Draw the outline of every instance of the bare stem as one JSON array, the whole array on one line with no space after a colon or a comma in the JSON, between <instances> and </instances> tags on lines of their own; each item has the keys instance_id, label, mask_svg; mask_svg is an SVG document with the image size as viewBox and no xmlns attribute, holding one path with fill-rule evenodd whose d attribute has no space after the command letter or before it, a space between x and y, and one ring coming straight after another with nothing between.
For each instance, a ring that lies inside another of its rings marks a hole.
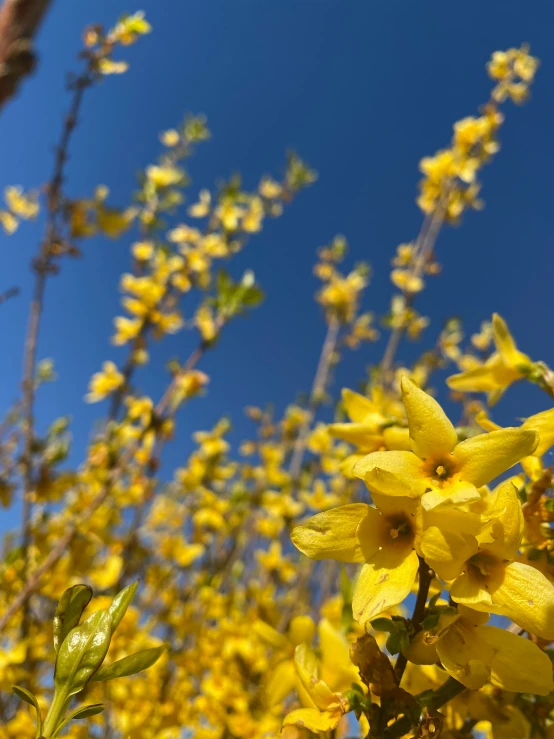
<instances>
[{"instance_id":1,"label":"bare stem","mask_svg":"<svg viewBox=\"0 0 554 739\"><path fill-rule=\"evenodd\" d=\"M448 195L448 189L439 200L434 211L426 216L419 234L416 240L415 249L413 276L419 279L423 274L427 263L432 253L445 218ZM403 324L391 332L380 366L381 372L383 376L387 375L391 369L401 340L405 331L405 325ZM411 292L404 292L405 308L409 308L413 304L415 294Z\"/></svg>"},{"instance_id":2,"label":"bare stem","mask_svg":"<svg viewBox=\"0 0 554 739\"><path fill-rule=\"evenodd\" d=\"M411 619L410 619L416 633L421 630L430 586L433 578L433 573L425 562L423 558L419 557L419 580L418 591ZM407 665L407 659L404 654L400 654L395 665L395 672L399 686Z\"/></svg>"},{"instance_id":3,"label":"bare stem","mask_svg":"<svg viewBox=\"0 0 554 739\"><path fill-rule=\"evenodd\" d=\"M339 321L335 318L331 318L329 322L312 387L307 415L305 421L301 426L295 443L289 467L290 478L294 481L299 476L305 452L308 435L317 409L328 383L333 354L336 348L340 327Z\"/></svg>"},{"instance_id":4,"label":"bare stem","mask_svg":"<svg viewBox=\"0 0 554 739\"><path fill-rule=\"evenodd\" d=\"M74 84L74 93L68 114L65 119L59 143L56 149L54 168L48 187L47 203L48 207L48 217L44 237L39 247L38 254L34 261L35 280L24 350L22 391L23 395L22 411L23 429L22 475L23 480L22 503L22 536L23 562L22 579L26 578L29 560L29 551L32 537L33 491L34 487L33 450L35 439L34 404L35 398L35 383L37 348L47 278L54 270L52 259L52 246L60 237L58 221L61 211L61 193L69 146L81 105L84 91L90 83L88 69ZM28 601L25 600L22 624L22 636L27 636L29 625Z\"/></svg>"}]
</instances>

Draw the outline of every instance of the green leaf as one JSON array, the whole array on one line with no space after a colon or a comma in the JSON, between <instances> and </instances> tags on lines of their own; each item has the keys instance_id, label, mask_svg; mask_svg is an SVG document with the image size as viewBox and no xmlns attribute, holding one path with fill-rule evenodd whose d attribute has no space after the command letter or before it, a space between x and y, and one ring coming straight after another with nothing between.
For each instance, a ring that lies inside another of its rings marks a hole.
<instances>
[{"instance_id":1,"label":"green leaf","mask_svg":"<svg viewBox=\"0 0 554 739\"><path fill-rule=\"evenodd\" d=\"M402 652L407 649L410 643L409 637L406 631L398 630L391 634L386 641L386 647L390 654L393 655Z\"/></svg>"},{"instance_id":2,"label":"green leaf","mask_svg":"<svg viewBox=\"0 0 554 739\"><path fill-rule=\"evenodd\" d=\"M80 584L72 587L65 591L58 604L54 618L54 647L57 652L69 632L77 626L84 610L92 598L92 589L86 585Z\"/></svg>"},{"instance_id":3,"label":"green leaf","mask_svg":"<svg viewBox=\"0 0 554 739\"><path fill-rule=\"evenodd\" d=\"M113 619L113 631L115 632L134 597L138 586L138 580L136 582L126 587L117 594L109 607L109 611Z\"/></svg>"},{"instance_id":4,"label":"green leaf","mask_svg":"<svg viewBox=\"0 0 554 739\"><path fill-rule=\"evenodd\" d=\"M34 707L36 711L37 723L36 735L37 739L42 735L42 718L39 704L35 696L29 691L23 687L15 685L12 688L13 693L21 699Z\"/></svg>"},{"instance_id":5,"label":"green leaf","mask_svg":"<svg viewBox=\"0 0 554 739\"><path fill-rule=\"evenodd\" d=\"M105 705L101 704L89 704L91 705L82 706L73 711L62 723L60 723L53 735L53 739L58 736L71 720L79 720L91 717L102 713L105 709Z\"/></svg>"},{"instance_id":6,"label":"green leaf","mask_svg":"<svg viewBox=\"0 0 554 739\"><path fill-rule=\"evenodd\" d=\"M422 626L424 630L432 630L438 625L440 617L440 612L434 612L429 614L424 618L422 622Z\"/></svg>"},{"instance_id":7,"label":"green leaf","mask_svg":"<svg viewBox=\"0 0 554 739\"><path fill-rule=\"evenodd\" d=\"M70 632L60 647L56 661L54 681L56 690L68 697L81 691L101 665L107 653L113 631L113 617L109 610L102 609L91 616L85 621Z\"/></svg>"},{"instance_id":8,"label":"green leaf","mask_svg":"<svg viewBox=\"0 0 554 739\"><path fill-rule=\"evenodd\" d=\"M102 666L92 677L92 681L106 681L135 674L148 668L155 663L166 649L165 644L163 646L142 650L121 659L109 665Z\"/></svg>"},{"instance_id":9,"label":"green leaf","mask_svg":"<svg viewBox=\"0 0 554 739\"><path fill-rule=\"evenodd\" d=\"M372 627L377 631L382 631L392 633L396 631L397 627L395 623L390 619L382 617L370 621Z\"/></svg>"}]
</instances>

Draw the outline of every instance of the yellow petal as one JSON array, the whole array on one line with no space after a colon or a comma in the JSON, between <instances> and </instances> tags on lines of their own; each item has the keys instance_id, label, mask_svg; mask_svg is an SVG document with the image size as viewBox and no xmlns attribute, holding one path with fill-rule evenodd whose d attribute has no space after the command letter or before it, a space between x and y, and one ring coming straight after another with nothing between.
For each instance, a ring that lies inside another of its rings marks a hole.
<instances>
[{"instance_id":1,"label":"yellow petal","mask_svg":"<svg viewBox=\"0 0 554 739\"><path fill-rule=\"evenodd\" d=\"M517 562L513 562L506 567L503 582L492 594L493 608L491 612L507 616L524 629L537 636L554 641L554 587L544 575L532 566Z\"/></svg>"},{"instance_id":2,"label":"yellow petal","mask_svg":"<svg viewBox=\"0 0 554 739\"><path fill-rule=\"evenodd\" d=\"M314 708L301 708L293 711L286 716L283 721L283 726L295 725L309 730L313 732L324 732L335 728L341 716L337 718L327 713L322 713L318 710Z\"/></svg>"},{"instance_id":3,"label":"yellow petal","mask_svg":"<svg viewBox=\"0 0 554 739\"><path fill-rule=\"evenodd\" d=\"M328 619L322 618L318 626L319 644L321 652L322 662L320 670L321 678L333 692L345 692L351 688L352 682L359 682L359 674L357 669L350 661L349 644L344 634L333 626Z\"/></svg>"},{"instance_id":4,"label":"yellow petal","mask_svg":"<svg viewBox=\"0 0 554 739\"><path fill-rule=\"evenodd\" d=\"M481 497L476 487L471 483L455 480L448 484L432 489L424 494L421 499L422 507L427 511L441 509L448 509L454 506L460 506L469 503L479 501Z\"/></svg>"},{"instance_id":5,"label":"yellow petal","mask_svg":"<svg viewBox=\"0 0 554 739\"><path fill-rule=\"evenodd\" d=\"M296 646L302 643L311 643L312 640L315 634L316 627L313 619L309 616L296 616L291 619L291 621L287 631L289 640L294 646Z\"/></svg>"},{"instance_id":6,"label":"yellow petal","mask_svg":"<svg viewBox=\"0 0 554 739\"><path fill-rule=\"evenodd\" d=\"M257 619L252 625L254 632L264 641L268 644L278 649L285 649L288 645L288 641L286 637L261 619Z\"/></svg>"},{"instance_id":7,"label":"yellow petal","mask_svg":"<svg viewBox=\"0 0 554 739\"><path fill-rule=\"evenodd\" d=\"M456 622L447 631L437 644L437 652L444 667L450 675L467 687L473 690L478 690L490 679L490 669L487 663L492 659L492 649L487 648L486 644L482 645L473 636L473 631Z\"/></svg>"},{"instance_id":8,"label":"yellow petal","mask_svg":"<svg viewBox=\"0 0 554 739\"><path fill-rule=\"evenodd\" d=\"M537 432L513 428L505 428L485 434L481 434L470 438L462 442L455 447L453 455L457 463L460 477L463 481L470 482L478 488L486 484L511 467L523 458L533 453L538 443L538 436Z\"/></svg>"},{"instance_id":9,"label":"yellow petal","mask_svg":"<svg viewBox=\"0 0 554 739\"><path fill-rule=\"evenodd\" d=\"M516 488L512 481L508 480L500 485L496 492L495 499L489 514L491 520L478 538L485 548L500 559L505 560L513 560L518 552L524 529L524 522L522 508L518 497Z\"/></svg>"},{"instance_id":10,"label":"yellow petal","mask_svg":"<svg viewBox=\"0 0 554 739\"><path fill-rule=\"evenodd\" d=\"M523 365L527 364L531 361L528 356L519 351L505 321L497 314L493 314L493 334L495 345L505 364L510 367L517 368Z\"/></svg>"},{"instance_id":11,"label":"yellow petal","mask_svg":"<svg viewBox=\"0 0 554 739\"><path fill-rule=\"evenodd\" d=\"M365 482L370 491L383 494L410 497L419 497L426 489L426 478L423 472L422 462L414 453L406 451L385 451L383 452L375 452L364 457L356 463L353 470L354 474Z\"/></svg>"},{"instance_id":12,"label":"yellow petal","mask_svg":"<svg viewBox=\"0 0 554 739\"><path fill-rule=\"evenodd\" d=\"M328 430L331 436L348 442L358 446L363 447L369 451L373 449L377 450L383 446L383 438L380 434L376 434L374 425L370 425L361 423L335 423L328 426Z\"/></svg>"},{"instance_id":13,"label":"yellow petal","mask_svg":"<svg viewBox=\"0 0 554 739\"><path fill-rule=\"evenodd\" d=\"M480 580L476 577L472 577L471 573L467 572L457 578L450 587L450 596L455 602L467 605L476 610L483 612L492 612L492 598L491 594Z\"/></svg>"},{"instance_id":14,"label":"yellow petal","mask_svg":"<svg viewBox=\"0 0 554 739\"><path fill-rule=\"evenodd\" d=\"M546 695L554 690L554 683L552 675L552 663L549 657L536 644L525 638L493 626L480 626L475 629L479 638L493 650L494 654L490 664L492 684L511 692L523 692L538 695Z\"/></svg>"},{"instance_id":15,"label":"yellow petal","mask_svg":"<svg viewBox=\"0 0 554 739\"><path fill-rule=\"evenodd\" d=\"M384 429L382 433L383 440L385 447L389 450L404 450L408 451L411 449L409 433L409 429L398 426L391 426Z\"/></svg>"},{"instance_id":16,"label":"yellow petal","mask_svg":"<svg viewBox=\"0 0 554 739\"><path fill-rule=\"evenodd\" d=\"M412 450L422 459L449 454L457 443L457 435L454 427L436 400L420 389L407 377L403 377L401 381L402 396L407 416Z\"/></svg>"},{"instance_id":17,"label":"yellow petal","mask_svg":"<svg viewBox=\"0 0 554 739\"><path fill-rule=\"evenodd\" d=\"M453 375L447 378L447 384L451 389L462 392L475 392L500 393L511 384L522 377L520 372L505 365L500 355L495 352L482 366L457 374ZM498 400L499 394L494 401ZM489 402L490 406L495 403Z\"/></svg>"},{"instance_id":18,"label":"yellow petal","mask_svg":"<svg viewBox=\"0 0 554 739\"><path fill-rule=\"evenodd\" d=\"M524 422L521 428L528 430L533 430L538 432L540 438L538 446L535 450L534 454L541 457L554 443L554 407L529 417Z\"/></svg>"},{"instance_id":19,"label":"yellow petal","mask_svg":"<svg viewBox=\"0 0 554 739\"><path fill-rule=\"evenodd\" d=\"M268 701L271 706L279 704L292 692L295 687L297 675L295 665L292 659L287 659L273 667L269 674L270 676L265 688Z\"/></svg>"},{"instance_id":20,"label":"yellow petal","mask_svg":"<svg viewBox=\"0 0 554 739\"><path fill-rule=\"evenodd\" d=\"M397 567L391 569L367 564L363 566L355 589L352 606L354 618L362 624L374 618L384 611L400 603L409 595L418 571L418 556L413 550Z\"/></svg>"},{"instance_id":21,"label":"yellow petal","mask_svg":"<svg viewBox=\"0 0 554 739\"><path fill-rule=\"evenodd\" d=\"M370 399L349 389L346 388L342 390L342 403L347 414L351 421L356 422L362 422L366 417L368 415L376 412L376 406Z\"/></svg>"},{"instance_id":22,"label":"yellow petal","mask_svg":"<svg viewBox=\"0 0 554 739\"><path fill-rule=\"evenodd\" d=\"M423 533L420 544L421 551L428 565L436 571L440 578L446 581L453 580L462 573L466 561L478 551L478 543L475 537L440 529L433 525Z\"/></svg>"},{"instance_id":23,"label":"yellow petal","mask_svg":"<svg viewBox=\"0 0 554 739\"><path fill-rule=\"evenodd\" d=\"M367 506L367 514L360 522L356 533L363 556L366 562L370 561L373 556L379 551L382 541L383 522L383 517L377 509Z\"/></svg>"},{"instance_id":24,"label":"yellow petal","mask_svg":"<svg viewBox=\"0 0 554 739\"><path fill-rule=\"evenodd\" d=\"M367 515L368 505L360 503L342 506L318 514L309 519L305 524L295 527L291 534L291 538L296 547L307 556L313 559L333 559L344 562L360 562L364 560L356 535L356 531L360 522Z\"/></svg>"},{"instance_id":25,"label":"yellow petal","mask_svg":"<svg viewBox=\"0 0 554 739\"><path fill-rule=\"evenodd\" d=\"M328 686L324 682L318 678L316 658L312 651L308 649L307 644L301 644L295 648L294 660L297 672L303 687L307 692L310 698L318 709L325 710L329 705L335 701L335 696Z\"/></svg>"},{"instance_id":26,"label":"yellow petal","mask_svg":"<svg viewBox=\"0 0 554 739\"><path fill-rule=\"evenodd\" d=\"M475 420L483 430L489 432L501 429L502 427L491 420L487 415L485 411L481 411L475 415Z\"/></svg>"}]
</instances>

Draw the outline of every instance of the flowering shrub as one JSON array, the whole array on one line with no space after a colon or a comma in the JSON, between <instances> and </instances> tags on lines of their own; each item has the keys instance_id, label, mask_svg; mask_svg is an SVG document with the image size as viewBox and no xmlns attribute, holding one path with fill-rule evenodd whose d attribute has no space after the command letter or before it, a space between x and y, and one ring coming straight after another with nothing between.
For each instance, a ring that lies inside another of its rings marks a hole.
<instances>
[{"instance_id":1,"label":"flowering shrub","mask_svg":"<svg viewBox=\"0 0 554 739\"><path fill-rule=\"evenodd\" d=\"M84 94L104 77L126 72L120 51L152 30L142 12L123 17L111 31L95 26L85 29L81 72L70 81L70 101L49 183L35 193L7 186L0 222L7 235L45 210L45 232L32 265L35 285L27 335L22 395L5 416L0 438L0 502L5 509L22 504L21 530L5 536L0 571L0 738L121 737L132 739L254 739L357 736L370 738L487 736L496 739L535 739L554 736L554 556L552 470L542 460L554 442L554 376L548 367L519 350L504 319L495 314L466 344L460 321L449 321L431 347L408 367L399 362L401 341L420 339L430 320L416 309L417 296L440 271L435 248L442 226L460 222L466 210L481 207L479 171L498 154L504 104L525 102L538 65L526 47L494 52L487 68L495 86L479 114L456 122L449 146L422 160L418 204L424 216L419 236L397 248L390 276L394 289L388 314L378 319L360 308L372 272L365 262L347 268L347 242L339 235L318 251L315 273L326 334L308 398L276 417L271 408L247 407L253 433L235 451L228 442L229 419L194 434L195 448L165 483L160 477L160 457L190 399L206 393L210 379L201 364L230 323L257 306L263 296L251 270L234 278L224 266L316 179L315 171L290 152L280 175L262 176L255 190L245 190L237 177L213 190L202 190L185 209L186 160L211 136L203 116L191 116L161 135L162 154L141 172L133 203L116 208L103 184L82 198L68 194L64 181L65 164ZM37 344L51 276L63 270L65 260L86 252L87 237L99 234L111 239L133 234L129 270L121 276L122 313L114 318L113 344L120 348L119 361L100 361L83 400L103 404L81 465L70 466L71 431L68 418L56 418L41 436L34 421L35 398L43 383L56 380L52 360L38 360ZM499 428L487 411L514 382L532 383L544 397L546 409L513 428ZM378 339L382 331L388 336L386 351L357 390L345 389L335 405L329 391L335 365ZM156 342L175 332L192 336L190 355L169 362L166 383L152 398L141 389L141 368L156 358ZM433 395L448 392L436 380L437 369L449 369L450 398L461 404L460 422L454 423Z\"/></svg>"}]
</instances>

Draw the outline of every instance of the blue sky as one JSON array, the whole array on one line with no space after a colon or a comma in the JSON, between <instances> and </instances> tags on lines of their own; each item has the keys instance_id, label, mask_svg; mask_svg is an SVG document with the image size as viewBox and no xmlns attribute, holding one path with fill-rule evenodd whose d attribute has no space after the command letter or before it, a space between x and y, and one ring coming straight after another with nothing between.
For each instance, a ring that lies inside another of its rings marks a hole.
<instances>
[{"instance_id":1,"label":"blue sky","mask_svg":"<svg viewBox=\"0 0 554 739\"><path fill-rule=\"evenodd\" d=\"M193 403L181 417L181 431L165 456L168 466L182 462L193 430L210 427L223 413L232 416L237 438L250 432L241 408L273 400L279 410L310 386L324 332L320 312L312 297L318 285L311 272L316 248L342 232L349 239L351 261L368 260L375 271L366 306L380 314L386 311L390 294L389 261L397 244L415 237L422 218L414 203L420 158L448 143L452 122L476 111L491 89L484 67L491 51L527 42L542 63L529 105L507 108L500 155L484 173L485 211L468 215L461 228L445 230L438 244L443 272L420 297L419 309L433 317L429 343L446 317L460 314L471 332L496 309L507 319L522 348L534 358L554 363L552 281L554 226L554 183L550 174L554 151L554 6L549 0L447 3L442 2L303 0L142 0L135 8L116 0L57 0L39 36L40 68L0 117L1 185L20 184L29 189L47 180L67 98L64 87L65 72L74 68L83 25L96 21L110 25L121 12L144 8L155 31L124 53L132 66L126 75L108 79L87 96L68 167L68 191L72 196L89 195L100 182L110 186L113 204L128 204L138 170L157 157L159 132L178 123L186 111L206 113L213 136L190 162L191 196L239 170L247 187L256 185L261 174L280 171L286 149L293 146L320 174L318 183L301 195L280 220L272 221L230 267L236 276L251 266L268 295L261 309L228 328L218 348L201 367L212 376L208 397ZM109 344L113 317L118 311L118 277L128 266L130 236L117 243L96 239L85 243L83 259L64 263L61 274L49 281L39 355L54 358L60 381L41 390L38 403L39 429L56 416L72 414L77 462L95 421L105 408L82 403L89 377L107 357L120 361L124 353ZM17 397L31 280L27 269L41 232L39 225L24 225L13 238L0 236L0 289L20 285L23 294L1 307L0 409ZM518 388L510 392L494 416L504 424L549 406L536 388ZM157 397L165 381L164 360L173 355L187 356L193 337L180 336L161 345L159 357L144 375L145 387ZM357 384L367 366L380 358L383 345L370 345L351 355L337 374L335 388ZM400 356L414 356L409 347Z\"/></svg>"}]
</instances>

